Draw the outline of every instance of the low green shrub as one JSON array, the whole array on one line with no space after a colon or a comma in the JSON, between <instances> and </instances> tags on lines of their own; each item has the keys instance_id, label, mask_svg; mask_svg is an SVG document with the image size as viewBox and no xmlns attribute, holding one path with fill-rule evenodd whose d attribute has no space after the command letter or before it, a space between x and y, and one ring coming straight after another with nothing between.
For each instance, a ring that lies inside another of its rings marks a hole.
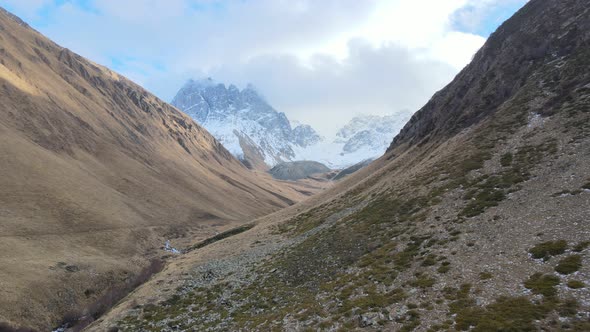
<instances>
[{"instance_id":1,"label":"low green shrub","mask_svg":"<svg viewBox=\"0 0 590 332\"><path fill-rule=\"evenodd\" d=\"M580 289L585 287L586 286L584 282L577 280L570 280L569 282L568 280L567 286L572 289Z\"/></svg>"},{"instance_id":2,"label":"low green shrub","mask_svg":"<svg viewBox=\"0 0 590 332\"><path fill-rule=\"evenodd\" d=\"M570 274L575 272L579 270L582 266L582 260L580 255L571 255L559 261L558 265L555 267L555 271L556 271L561 274Z\"/></svg>"},{"instance_id":3,"label":"low green shrub","mask_svg":"<svg viewBox=\"0 0 590 332\"><path fill-rule=\"evenodd\" d=\"M528 280L524 282L524 286L529 289L535 294L540 294L546 297L553 297L557 295L557 291L555 287L560 284L560 278L556 276L552 275L544 275L540 273L534 273Z\"/></svg>"},{"instance_id":4,"label":"low green shrub","mask_svg":"<svg viewBox=\"0 0 590 332\"><path fill-rule=\"evenodd\" d=\"M437 272L442 273L447 273L451 269L449 265L444 265L440 266L437 270Z\"/></svg>"},{"instance_id":5,"label":"low green shrub","mask_svg":"<svg viewBox=\"0 0 590 332\"><path fill-rule=\"evenodd\" d=\"M582 241L575 245L572 249L575 252L581 252L590 246L590 241Z\"/></svg>"},{"instance_id":6,"label":"low green shrub","mask_svg":"<svg viewBox=\"0 0 590 332\"><path fill-rule=\"evenodd\" d=\"M426 256L423 261L422 260L421 266L432 266L437 264L436 257L437 259L436 255L431 254L427 256Z\"/></svg>"},{"instance_id":7,"label":"low green shrub","mask_svg":"<svg viewBox=\"0 0 590 332\"><path fill-rule=\"evenodd\" d=\"M565 317L571 317L575 316L578 312L580 306L577 300L573 298L570 298L562 302L557 309L558 312L560 316Z\"/></svg>"},{"instance_id":8,"label":"low green shrub","mask_svg":"<svg viewBox=\"0 0 590 332\"><path fill-rule=\"evenodd\" d=\"M484 212L487 208L497 206L499 202L503 201L506 196L504 191L495 189L484 189L476 194L465 207L461 212L460 215L467 217L471 217L476 216Z\"/></svg>"},{"instance_id":9,"label":"low green shrub","mask_svg":"<svg viewBox=\"0 0 590 332\"><path fill-rule=\"evenodd\" d=\"M475 306L466 307L457 313L455 320L457 329L465 331L467 330L475 332L502 331L533 331L537 330L534 324L535 321L544 318L547 314L547 310L544 306L531 303L526 297L500 297L493 303L483 308Z\"/></svg>"},{"instance_id":10,"label":"low green shrub","mask_svg":"<svg viewBox=\"0 0 590 332\"><path fill-rule=\"evenodd\" d=\"M513 157L512 153L508 152L504 154L503 154L500 160L500 162L503 167L507 167L511 165L512 163Z\"/></svg>"},{"instance_id":11,"label":"low green shrub","mask_svg":"<svg viewBox=\"0 0 590 332\"><path fill-rule=\"evenodd\" d=\"M433 278L432 278L427 275L420 275L414 280L409 283L413 287L418 287L423 289L432 287L435 283L437 281Z\"/></svg>"},{"instance_id":12,"label":"low green shrub","mask_svg":"<svg viewBox=\"0 0 590 332\"><path fill-rule=\"evenodd\" d=\"M564 240L558 240L556 241L549 241L540 243L536 245L532 248L529 251L533 258L538 259L543 259L547 260L552 256L563 254L567 248L567 242Z\"/></svg>"}]
</instances>

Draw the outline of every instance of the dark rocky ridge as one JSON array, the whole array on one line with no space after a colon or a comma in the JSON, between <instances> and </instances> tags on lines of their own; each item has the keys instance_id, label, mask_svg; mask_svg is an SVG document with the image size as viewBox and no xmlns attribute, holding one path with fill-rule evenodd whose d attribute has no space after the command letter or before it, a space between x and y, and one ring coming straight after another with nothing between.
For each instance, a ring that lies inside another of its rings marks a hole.
<instances>
[{"instance_id":1,"label":"dark rocky ridge","mask_svg":"<svg viewBox=\"0 0 590 332\"><path fill-rule=\"evenodd\" d=\"M336 181L344 178L354 173L367 166L372 162L375 160L373 159L367 159L340 171L331 179Z\"/></svg>"},{"instance_id":2,"label":"dark rocky ridge","mask_svg":"<svg viewBox=\"0 0 590 332\"><path fill-rule=\"evenodd\" d=\"M582 0L548 1L542 0L532 0L509 20L502 24L489 38L485 45L478 51L469 65L459 73L451 83L435 94L431 100L415 114L394 139L387 151L404 144L412 145L425 143L431 140L442 141L479 122L495 112L501 104L510 99L525 83L531 73L549 61L570 55L589 43L590 37L589 2Z\"/></svg>"}]
</instances>

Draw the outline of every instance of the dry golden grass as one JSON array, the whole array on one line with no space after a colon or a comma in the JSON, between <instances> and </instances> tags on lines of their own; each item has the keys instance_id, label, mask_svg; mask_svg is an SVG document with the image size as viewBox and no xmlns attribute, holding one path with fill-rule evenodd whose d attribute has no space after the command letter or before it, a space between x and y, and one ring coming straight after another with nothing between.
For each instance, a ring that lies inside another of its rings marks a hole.
<instances>
[{"instance_id":1,"label":"dry golden grass","mask_svg":"<svg viewBox=\"0 0 590 332\"><path fill-rule=\"evenodd\" d=\"M183 114L130 81L59 46L4 12L0 11L0 265L0 320L46 330L57 322L65 312L93 301L108 287L126 280L130 274L137 273L150 257L163 255L162 246L168 237L177 245L189 244L183 237L202 238L269 213L303 199L308 195L325 187L325 183L287 183L275 181L266 174L247 170L208 133Z\"/></svg>"}]
</instances>

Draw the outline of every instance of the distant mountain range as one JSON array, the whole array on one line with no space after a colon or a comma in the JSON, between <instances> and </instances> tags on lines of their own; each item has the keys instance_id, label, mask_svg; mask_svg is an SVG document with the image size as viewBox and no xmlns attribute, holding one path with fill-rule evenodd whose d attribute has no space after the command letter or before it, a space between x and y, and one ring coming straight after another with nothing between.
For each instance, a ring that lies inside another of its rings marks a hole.
<instances>
[{"instance_id":1,"label":"distant mountain range","mask_svg":"<svg viewBox=\"0 0 590 332\"><path fill-rule=\"evenodd\" d=\"M211 133L235 156L251 169L267 169L283 162L302 160L310 160L319 161L333 168L344 168L364 160L382 155L393 138L409 118L408 112L386 116L364 115L355 117L337 133L336 137L329 139L320 136L311 126L290 121L285 114L274 109L258 92L252 84L241 90L231 83L228 87L209 78L197 80L190 80L184 85L173 99L172 104L189 115Z\"/></svg>"}]
</instances>

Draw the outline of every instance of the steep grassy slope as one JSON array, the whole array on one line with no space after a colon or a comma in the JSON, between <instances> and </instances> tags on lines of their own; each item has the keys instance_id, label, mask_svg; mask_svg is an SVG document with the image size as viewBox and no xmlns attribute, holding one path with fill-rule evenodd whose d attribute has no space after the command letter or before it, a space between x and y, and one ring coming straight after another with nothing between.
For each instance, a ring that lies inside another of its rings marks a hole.
<instances>
[{"instance_id":1,"label":"steep grassy slope","mask_svg":"<svg viewBox=\"0 0 590 332\"><path fill-rule=\"evenodd\" d=\"M117 326L121 331L331 330L349 331L357 329L407 331L471 330L480 331L590 330L590 24L587 0L533 0L497 30L465 69L412 118L382 158L309 201L258 220L256 226L197 249L175 261L159 277L142 287L89 330L100 331Z\"/></svg>"},{"instance_id":2,"label":"steep grassy slope","mask_svg":"<svg viewBox=\"0 0 590 332\"><path fill-rule=\"evenodd\" d=\"M45 330L58 323L63 314L93 302L112 285L128 282L150 258L164 254L161 248L167 238L177 245L189 244L182 237L203 238L296 202L318 189L312 185L285 184L272 180L268 175L249 172L210 135L186 116L128 80L53 43L11 14L0 9L0 189L0 320L31 326Z\"/></svg>"}]
</instances>

